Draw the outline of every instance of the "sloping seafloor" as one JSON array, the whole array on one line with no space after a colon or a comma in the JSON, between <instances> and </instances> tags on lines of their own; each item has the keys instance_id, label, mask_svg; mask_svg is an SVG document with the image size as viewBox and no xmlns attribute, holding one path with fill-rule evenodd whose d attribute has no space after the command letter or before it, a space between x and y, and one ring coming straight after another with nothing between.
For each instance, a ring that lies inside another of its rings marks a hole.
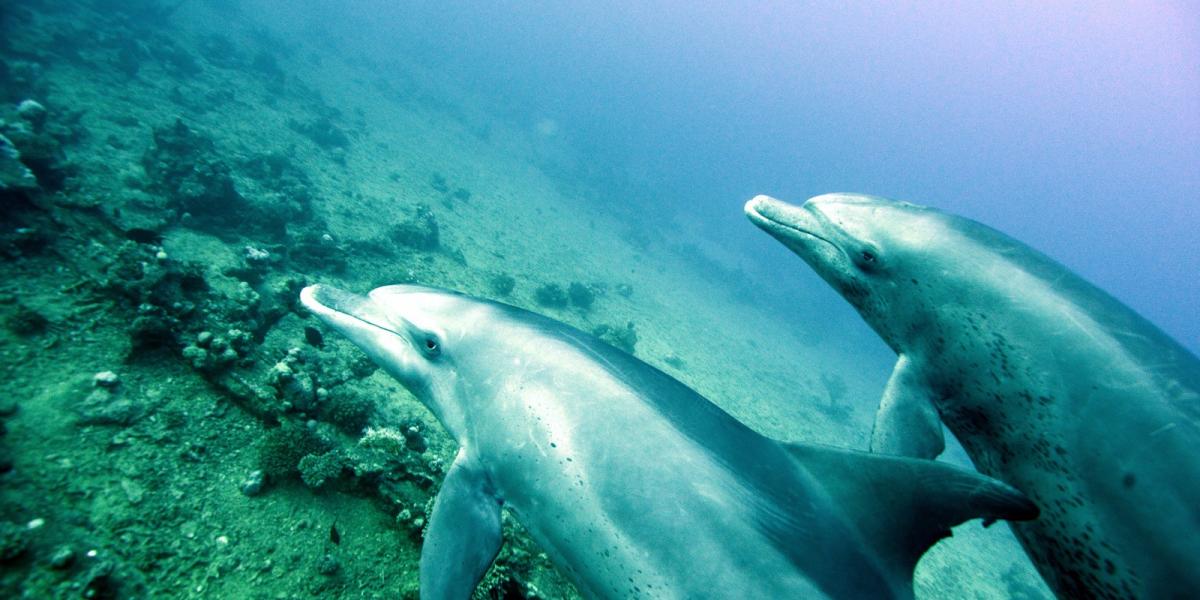
<instances>
[{"instance_id":1,"label":"sloping seafloor","mask_svg":"<svg viewBox=\"0 0 1200 600\"><path fill-rule=\"evenodd\" d=\"M415 597L423 517L455 448L425 410L343 340L325 336L295 303L300 286L317 281L359 291L387 283L412 282L448 287L538 310L602 336L683 380L764 433L782 438L864 448L880 383L856 377L853 357L835 356L805 337L804 325L780 319L753 302L754 278L695 256L704 242L628 224L631 211L603 208L636 202L550 176L548 162L580 160L559 142L490 117L484 105L402 58L380 65L342 54L336 46L208 10L230 3L188 3L173 11L154 2L29 2L6 6L0 18L0 128L38 180L34 186L11 159L0 165L7 189L0 192L0 419L0 595L7 597L220 597L224 598ZM915 578L919 598L1044 598L1045 590L1004 525L985 530L975 521L925 556ZM574 590L509 519L505 547L479 593L481 597L575 598Z\"/></svg>"}]
</instances>

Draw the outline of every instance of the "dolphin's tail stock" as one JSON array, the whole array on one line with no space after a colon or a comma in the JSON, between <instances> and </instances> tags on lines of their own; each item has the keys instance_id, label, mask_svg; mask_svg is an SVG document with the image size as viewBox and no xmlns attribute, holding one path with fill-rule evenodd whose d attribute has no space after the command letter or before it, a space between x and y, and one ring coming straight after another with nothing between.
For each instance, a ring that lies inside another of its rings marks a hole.
<instances>
[{"instance_id":1,"label":"dolphin's tail stock","mask_svg":"<svg viewBox=\"0 0 1200 600\"><path fill-rule=\"evenodd\" d=\"M911 582L912 573L920 556L936 542L951 535L950 528L973 518L983 518L985 526L996 520L1032 520L1040 514L1037 506L1021 492L1006 484L978 473L937 461L891 456L808 445L789 445L790 453L809 473L824 483L832 498L845 511L865 542L870 544L885 563L881 567L896 581Z\"/></svg>"}]
</instances>

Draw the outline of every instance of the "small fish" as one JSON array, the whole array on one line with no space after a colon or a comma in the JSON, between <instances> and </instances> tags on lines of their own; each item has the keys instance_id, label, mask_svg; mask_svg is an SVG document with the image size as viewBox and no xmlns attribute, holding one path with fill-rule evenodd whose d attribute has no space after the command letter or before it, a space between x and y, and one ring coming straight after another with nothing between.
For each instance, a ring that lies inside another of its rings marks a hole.
<instances>
[{"instance_id":1,"label":"small fish","mask_svg":"<svg viewBox=\"0 0 1200 600\"><path fill-rule=\"evenodd\" d=\"M324 342L322 333L318 330L310 326L306 326L304 329L304 333L307 343L317 348L323 348Z\"/></svg>"},{"instance_id":2,"label":"small fish","mask_svg":"<svg viewBox=\"0 0 1200 600\"><path fill-rule=\"evenodd\" d=\"M329 534L330 540L336 545L340 545L340 541L341 537L335 523L331 525Z\"/></svg>"}]
</instances>

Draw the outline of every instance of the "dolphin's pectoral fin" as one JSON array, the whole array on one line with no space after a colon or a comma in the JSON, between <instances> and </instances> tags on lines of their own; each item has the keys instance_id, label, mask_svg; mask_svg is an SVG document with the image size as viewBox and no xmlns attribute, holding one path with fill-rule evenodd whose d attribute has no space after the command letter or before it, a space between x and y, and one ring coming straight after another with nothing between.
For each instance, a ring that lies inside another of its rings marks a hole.
<instances>
[{"instance_id":1,"label":"dolphin's pectoral fin","mask_svg":"<svg viewBox=\"0 0 1200 600\"><path fill-rule=\"evenodd\" d=\"M974 517L992 521L999 519L1026 520L1036 518L1038 510L1031 500L1014 488L978 473L937 461L884 455L811 445L788 445L789 450L794 459L817 480L830 495L831 501L843 511L848 521L862 535L862 541L875 549L885 568L899 581L910 581L917 560L937 541L952 534L950 528Z\"/></svg>"},{"instance_id":2,"label":"dolphin's pectoral fin","mask_svg":"<svg viewBox=\"0 0 1200 600\"><path fill-rule=\"evenodd\" d=\"M932 402L932 395L923 378L905 355L900 355L884 391L876 417L870 447L871 451L876 453L923 458L934 458L944 450L944 440L941 420Z\"/></svg>"},{"instance_id":3,"label":"dolphin's pectoral fin","mask_svg":"<svg viewBox=\"0 0 1200 600\"><path fill-rule=\"evenodd\" d=\"M500 502L488 489L486 480L461 450L459 455L449 470L435 501L420 558L420 594L422 599L468 599L499 551L502 542Z\"/></svg>"}]
</instances>

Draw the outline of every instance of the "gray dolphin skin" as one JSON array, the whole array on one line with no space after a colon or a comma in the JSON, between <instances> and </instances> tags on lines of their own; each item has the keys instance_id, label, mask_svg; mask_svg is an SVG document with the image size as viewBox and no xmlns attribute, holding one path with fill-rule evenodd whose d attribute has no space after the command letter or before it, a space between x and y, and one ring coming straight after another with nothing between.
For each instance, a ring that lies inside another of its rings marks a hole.
<instances>
[{"instance_id":1,"label":"gray dolphin skin","mask_svg":"<svg viewBox=\"0 0 1200 600\"><path fill-rule=\"evenodd\" d=\"M317 284L301 291L302 304L328 325L345 335L406 387L434 413L461 447L435 500L420 560L421 598L469 598L501 545L501 507L509 509L586 598L911 598L913 565L926 549L966 519L1028 519L1037 516L1033 504L1013 488L973 472L931 461L782 443L760 436L670 376L574 328L520 309L432 288L402 285L377 288L366 298Z\"/></svg>"},{"instance_id":2,"label":"gray dolphin skin","mask_svg":"<svg viewBox=\"0 0 1200 600\"><path fill-rule=\"evenodd\" d=\"M763 195L748 201L745 210L751 221L793 250L850 302L899 357L881 400L872 440L873 451L932 458L942 450L941 422L956 435L980 471L1009 483L1028 494L1042 510L1039 520L1012 526L1044 578L1061 598L1198 598L1200 590L1200 360L1139 315L1046 256L1005 235L971 220L913 204L854 194L828 194L796 207Z\"/></svg>"}]
</instances>

